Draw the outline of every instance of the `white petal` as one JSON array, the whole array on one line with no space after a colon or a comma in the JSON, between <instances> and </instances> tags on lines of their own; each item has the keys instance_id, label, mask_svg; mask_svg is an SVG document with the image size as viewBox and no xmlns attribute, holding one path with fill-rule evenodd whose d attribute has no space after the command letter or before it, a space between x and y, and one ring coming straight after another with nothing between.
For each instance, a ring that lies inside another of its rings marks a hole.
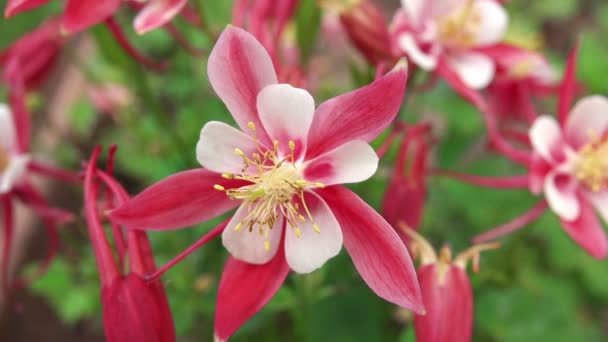
<instances>
[{"instance_id":1,"label":"white petal","mask_svg":"<svg viewBox=\"0 0 608 342\"><path fill-rule=\"evenodd\" d=\"M242 204L237 210L231 220L222 233L222 241L224 246L233 257L242 261L253 264L264 264L270 261L275 255L278 249L284 225L284 220L281 213L279 217L269 233L269 250L265 250L265 236L259 232L260 224L254 224L251 233L248 229L248 222L244 222L238 231L234 229L248 215L248 205Z\"/></svg>"},{"instance_id":2,"label":"white petal","mask_svg":"<svg viewBox=\"0 0 608 342\"><path fill-rule=\"evenodd\" d=\"M6 104L0 103L0 145L7 151L5 152L10 152L14 150L16 141L16 136L15 127L11 110Z\"/></svg>"},{"instance_id":3,"label":"white petal","mask_svg":"<svg viewBox=\"0 0 608 342\"><path fill-rule=\"evenodd\" d=\"M303 155L305 150L307 134L314 116L315 108L314 98L305 90L293 87L287 84L276 84L267 86L261 90L257 97L257 107L261 122L272 141L280 141L279 149L282 157L290 153L288 141L294 141L299 152L298 155Z\"/></svg>"},{"instance_id":4,"label":"white petal","mask_svg":"<svg viewBox=\"0 0 608 342\"><path fill-rule=\"evenodd\" d=\"M342 184L347 183L357 183L368 179L376 172L379 160L377 154L370 145L363 141L355 140L346 143L314 159L307 162L303 165L304 174L304 178L310 181L320 182L326 185Z\"/></svg>"},{"instance_id":5,"label":"white petal","mask_svg":"<svg viewBox=\"0 0 608 342\"><path fill-rule=\"evenodd\" d=\"M579 201L576 195L575 186L575 180L571 178L572 176L565 174L560 174L553 172L546 177L544 185L544 194L550 208L562 219L568 221L572 221L578 218L580 214L580 206Z\"/></svg>"},{"instance_id":6,"label":"white petal","mask_svg":"<svg viewBox=\"0 0 608 342\"><path fill-rule=\"evenodd\" d=\"M26 171L30 159L30 155L16 155L11 157L9 163L4 171L1 176L0 185L0 194L6 193L12 190L14 186L21 181Z\"/></svg>"},{"instance_id":7,"label":"white petal","mask_svg":"<svg viewBox=\"0 0 608 342\"><path fill-rule=\"evenodd\" d=\"M481 45L488 45L497 43L503 40L508 26L508 15L503 6L494 0L478 0L474 2L474 7L473 11L480 16L480 23L477 34L476 42Z\"/></svg>"},{"instance_id":8,"label":"white petal","mask_svg":"<svg viewBox=\"0 0 608 342\"><path fill-rule=\"evenodd\" d=\"M401 4L404 11L407 15L410 20L415 24L419 24L422 19L422 13L424 9L425 2L430 0L401 0Z\"/></svg>"},{"instance_id":9,"label":"white petal","mask_svg":"<svg viewBox=\"0 0 608 342\"><path fill-rule=\"evenodd\" d=\"M567 140L573 147L578 148L588 143L591 137L601 137L608 128L608 98L598 95L586 97L578 101L569 114L565 127L565 132Z\"/></svg>"},{"instance_id":10,"label":"white petal","mask_svg":"<svg viewBox=\"0 0 608 342\"><path fill-rule=\"evenodd\" d=\"M415 39L410 33L404 33L399 36L399 47L406 53L408 57L411 61L422 69L428 71L433 70L436 68L438 60L438 54L428 54L424 52L419 48L418 44Z\"/></svg>"},{"instance_id":11,"label":"white petal","mask_svg":"<svg viewBox=\"0 0 608 342\"><path fill-rule=\"evenodd\" d=\"M301 234L298 238L294 228L287 224L286 228L285 247L285 253L287 262L291 269L298 273L309 273L321 267L325 262L338 254L341 250L343 239L342 232L339 224L331 211L325 202L315 194L307 193L305 197L306 204L319 228L319 234L315 231L312 224L308 218L305 223L299 222ZM305 213L301 214L306 217Z\"/></svg>"},{"instance_id":12,"label":"white petal","mask_svg":"<svg viewBox=\"0 0 608 342\"><path fill-rule=\"evenodd\" d=\"M464 53L452 56L448 61L451 66L465 84L472 89L482 89L489 85L494 77L495 71L495 65L491 58L483 54L471 52L473 53Z\"/></svg>"},{"instance_id":13,"label":"white petal","mask_svg":"<svg viewBox=\"0 0 608 342\"><path fill-rule=\"evenodd\" d=\"M562 133L558 123L553 117L544 115L537 118L534 122L529 132L529 136L533 149L544 159L549 162L555 162L552 151L560 144L562 139Z\"/></svg>"},{"instance_id":14,"label":"white petal","mask_svg":"<svg viewBox=\"0 0 608 342\"><path fill-rule=\"evenodd\" d=\"M605 191L596 192L588 191L584 192L584 195L587 199L600 214L604 221L608 223L608 191L604 190Z\"/></svg>"},{"instance_id":15,"label":"white petal","mask_svg":"<svg viewBox=\"0 0 608 342\"><path fill-rule=\"evenodd\" d=\"M204 167L212 171L219 173L240 173L244 165L243 158L235 154L235 147L241 150L248 156L257 150L252 138L239 130L224 123L215 121L211 121L204 126L201 131L199 140L196 147L196 154L198 162Z\"/></svg>"}]
</instances>

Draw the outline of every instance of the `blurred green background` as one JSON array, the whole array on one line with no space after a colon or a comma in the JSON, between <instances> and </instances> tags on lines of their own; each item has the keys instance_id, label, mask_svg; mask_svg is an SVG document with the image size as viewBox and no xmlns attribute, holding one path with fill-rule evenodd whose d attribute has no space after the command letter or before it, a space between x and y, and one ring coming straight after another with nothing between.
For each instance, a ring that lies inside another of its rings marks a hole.
<instances>
[{"instance_id":1,"label":"blurred green background","mask_svg":"<svg viewBox=\"0 0 608 342\"><path fill-rule=\"evenodd\" d=\"M141 37L135 35L130 27L132 14L124 11L119 18L134 43L149 55L172 60L169 71L161 74L150 72L128 58L116 44L103 25L89 31L96 47L90 58L79 59L74 52L77 42L67 45L64 61L75 63L90 84L116 83L129 87L135 100L112 117L100 116L86 96L81 96L65 113L71 128L69 138L51 149L40 144L36 150L75 168L96 143L119 145L116 176L134 193L172 173L197 166L193 150L201 127L209 120L232 121L226 109L210 89L206 76L206 59L193 57L182 49L161 29ZM504 239L502 249L483 254L480 272L471 276L475 294L475 341L608 341L608 268L605 261L593 260L566 236L554 215L548 213L527 228ZM231 341L413 341L412 317L374 295L359 278L345 251L310 276L292 274L274 299L236 334ZM511 16L510 38L522 41L543 40L543 50L559 70L578 37L583 41L577 74L589 93L607 94L608 90L608 43L608 1L543 1L514 0L507 3ZM530 208L538 200L526 191L503 191L480 188L450 180L431 178L429 182L429 196L421 231L437 248L449 243L456 253L468 247L468 241L474 235L513 218ZM440 123L442 129L435 133L440 140L433 152L434 166L482 175L513 175L524 171L498 156L478 148L483 142L484 128L478 113L442 83L433 91L403 105L400 116L411 122L422 114ZM76 223L62 230L64 241L61 254L49 273L29 290L51 303L67 329L83 325L101 336L99 288L94 261L88 244L83 219L79 218ZM227 253L218 239L206 245L167 273L164 278L180 341L211 341L217 285ZM166 233L151 233L158 264L164 264L220 221L216 220L188 229ZM0 20L0 49L60 8L57 0L50 5L10 20ZM393 150L381 163L381 168L374 178L352 188L368 202L379 209L394 156ZM295 26L300 42L312 47L325 40L310 27L317 25L318 9L313 0L301 0L302 8ZM363 72L345 83L343 75L325 75L316 86L315 97L317 102L355 88L368 81ZM190 0L192 4L201 9L212 28L219 31L230 21L231 1ZM29 98L34 110L36 127L44 126L44 109L48 87ZM178 20L177 24L195 45L210 49L212 43L203 34ZM325 48L312 48L312 58L331 58ZM552 113L553 103L548 101L542 111ZM384 1L390 9L398 6L398 1ZM311 63L311 74L315 74L315 63Z\"/></svg>"}]
</instances>

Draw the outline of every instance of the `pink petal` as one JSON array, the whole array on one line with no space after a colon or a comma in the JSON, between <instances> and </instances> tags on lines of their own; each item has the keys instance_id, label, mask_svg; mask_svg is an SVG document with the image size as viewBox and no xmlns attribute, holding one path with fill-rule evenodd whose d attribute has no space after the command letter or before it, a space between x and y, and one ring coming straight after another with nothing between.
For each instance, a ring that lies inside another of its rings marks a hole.
<instances>
[{"instance_id":1,"label":"pink petal","mask_svg":"<svg viewBox=\"0 0 608 342\"><path fill-rule=\"evenodd\" d=\"M5 151L10 152L14 151L17 147L15 127L11 110L7 105L0 103L0 144Z\"/></svg>"},{"instance_id":2,"label":"pink petal","mask_svg":"<svg viewBox=\"0 0 608 342\"><path fill-rule=\"evenodd\" d=\"M240 174L245 165L242 157L235 154L235 148L241 149L245 155L250 157L257 149L251 136L249 136L238 130L222 122L213 121L208 123L201 129L200 138L196 147L196 154L198 162L204 167L212 171L219 173L226 173Z\"/></svg>"},{"instance_id":3,"label":"pink petal","mask_svg":"<svg viewBox=\"0 0 608 342\"><path fill-rule=\"evenodd\" d=\"M578 218L580 214L580 202L576 195L576 182L571 175L568 174L558 173L558 171L553 171L546 176L544 183L544 191L545 197L552 211L556 213L562 220L572 221Z\"/></svg>"},{"instance_id":4,"label":"pink petal","mask_svg":"<svg viewBox=\"0 0 608 342\"><path fill-rule=\"evenodd\" d=\"M414 322L417 342L469 342L471 339L473 323L473 291L466 272L458 267L449 265L442 279L438 276L439 268L435 263L419 268L419 278L426 309L426 315L416 315Z\"/></svg>"},{"instance_id":5,"label":"pink petal","mask_svg":"<svg viewBox=\"0 0 608 342\"><path fill-rule=\"evenodd\" d=\"M318 233L314 230L312 222L308 219L304 222L299 222L299 227L302 235L297 236L295 229L288 224L286 228L285 249L286 260L291 269L298 273L310 273L321 267L328 260L338 255L342 247L343 238L340 226L333 214L325 202L315 194L311 192L305 195L306 204L319 228L320 232ZM301 214L306 218L306 213Z\"/></svg>"},{"instance_id":6,"label":"pink petal","mask_svg":"<svg viewBox=\"0 0 608 342\"><path fill-rule=\"evenodd\" d=\"M598 192L587 191L583 193L583 197L590 203L601 216L605 222L608 222L608 193L607 189L602 191Z\"/></svg>"},{"instance_id":7,"label":"pink petal","mask_svg":"<svg viewBox=\"0 0 608 342\"><path fill-rule=\"evenodd\" d=\"M166 178L151 186L121 206L109 213L110 219L116 223L133 229L154 230L169 230L181 228L196 224L220 215L237 206L239 202L230 200L225 193L214 189L214 184L220 184L227 189L244 185L243 181L228 180L213 172L203 169L194 169L175 174Z\"/></svg>"},{"instance_id":8,"label":"pink petal","mask_svg":"<svg viewBox=\"0 0 608 342\"><path fill-rule=\"evenodd\" d=\"M224 246L233 257L239 260L252 264L264 264L270 261L276 254L280 244L285 222L282 215L280 215L270 230L268 234L269 249L267 251L265 247L266 236L260 232L261 229L264 233L267 227L261 225L257 222L251 226L252 230L249 230L249 222L252 220L245 220L249 212L249 205L245 203L239 207L222 233L222 241ZM236 230L238 223L242 225Z\"/></svg>"},{"instance_id":9,"label":"pink petal","mask_svg":"<svg viewBox=\"0 0 608 342\"><path fill-rule=\"evenodd\" d=\"M425 312L422 297L412 261L403 243L395 231L383 218L351 191L341 186L334 186L316 191L326 202L341 226L344 240L344 245L349 253L356 268L363 279L376 294L388 301L421 314Z\"/></svg>"},{"instance_id":10,"label":"pink petal","mask_svg":"<svg viewBox=\"0 0 608 342\"><path fill-rule=\"evenodd\" d=\"M281 286L289 272L289 268L284 258L283 247L272 261L263 265L254 265L243 262L230 257L226 263L219 286L214 325L216 340L225 341L249 319L257 313L262 307L268 303Z\"/></svg>"},{"instance_id":11,"label":"pink petal","mask_svg":"<svg viewBox=\"0 0 608 342\"><path fill-rule=\"evenodd\" d=\"M187 0L150 0L146 6L139 12L134 21L134 27L137 33L142 34L146 33L165 24L175 17L183 8L187 4Z\"/></svg>"},{"instance_id":12,"label":"pink petal","mask_svg":"<svg viewBox=\"0 0 608 342\"><path fill-rule=\"evenodd\" d=\"M558 106L558 114L559 121L562 126L566 123L568 114L571 108L576 92L577 87L576 82L576 66L578 57L579 45L577 42L577 45L571 52L569 56L563 78L559 89Z\"/></svg>"},{"instance_id":13,"label":"pink petal","mask_svg":"<svg viewBox=\"0 0 608 342\"><path fill-rule=\"evenodd\" d=\"M257 97L260 91L266 86L277 83L277 77L270 57L262 45L249 33L239 28L229 25L223 32L219 38L209 57L208 64L208 76L212 87L225 104L243 132L249 132L248 122L253 122L263 143L269 142L257 112Z\"/></svg>"},{"instance_id":14,"label":"pink petal","mask_svg":"<svg viewBox=\"0 0 608 342\"><path fill-rule=\"evenodd\" d=\"M99 23L111 16L118 10L122 2L121 0L106 0L102 1L96 0L68 0L64 13L61 26L64 31L72 34Z\"/></svg>"},{"instance_id":15,"label":"pink petal","mask_svg":"<svg viewBox=\"0 0 608 342\"><path fill-rule=\"evenodd\" d=\"M530 191L534 194L538 194L542 193L544 185L545 179L553 167L535 152L532 156L531 161L529 165L529 187Z\"/></svg>"},{"instance_id":16,"label":"pink petal","mask_svg":"<svg viewBox=\"0 0 608 342\"><path fill-rule=\"evenodd\" d=\"M304 177L309 181L320 182L327 186L336 184L355 183L369 179L377 171L379 159L373 148L366 142L359 140L355 140L346 143L304 164Z\"/></svg>"},{"instance_id":17,"label":"pink petal","mask_svg":"<svg viewBox=\"0 0 608 342\"><path fill-rule=\"evenodd\" d=\"M475 89L482 89L488 86L494 77L495 71L495 63L487 56L480 53L471 52L451 56L448 61L451 67L458 75L464 84L470 88Z\"/></svg>"},{"instance_id":18,"label":"pink petal","mask_svg":"<svg viewBox=\"0 0 608 342\"><path fill-rule=\"evenodd\" d=\"M408 58L414 63L422 69L428 71L434 70L438 64L439 58L440 49L435 44L428 53L422 51L418 43L413 35L408 32L405 32L399 35L398 43L401 50L406 53Z\"/></svg>"},{"instance_id":19,"label":"pink petal","mask_svg":"<svg viewBox=\"0 0 608 342\"><path fill-rule=\"evenodd\" d=\"M317 108L309 133L308 140L307 159L311 159L331 150L351 140L358 140L371 141L390 124L397 114L401 105L408 75L407 66L401 61L392 71L368 85L346 94L338 96L323 103Z\"/></svg>"},{"instance_id":20,"label":"pink petal","mask_svg":"<svg viewBox=\"0 0 608 342\"><path fill-rule=\"evenodd\" d=\"M423 12L425 8L425 0L401 0L401 5L404 11L407 15L409 19L415 24L420 24L422 17Z\"/></svg>"},{"instance_id":21,"label":"pink petal","mask_svg":"<svg viewBox=\"0 0 608 342\"><path fill-rule=\"evenodd\" d=\"M272 141L279 141L279 147L280 157L288 156L290 154L289 141L294 141L296 149L296 160L305 153L306 143L308 132L313 119L315 108L314 98L305 90L293 87L287 84L276 84L267 86L258 94L257 101L257 109L264 128Z\"/></svg>"},{"instance_id":22,"label":"pink petal","mask_svg":"<svg viewBox=\"0 0 608 342\"><path fill-rule=\"evenodd\" d=\"M562 220L561 222L564 228L571 238L590 254L597 259L601 259L605 258L608 252L608 242L602 226L597 217L591 205L586 200L580 200L581 208L579 217L573 221L568 221Z\"/></svg>"},{"instance_id":23,"label":"pink petal","mask_svg":"<svg viewBox=\"0 0 608 342\"><path fill-rule=\"evenodd\" d=\"M556 120L552 117L544 115L537 118L530 129L529 134L530 141L535 152L545 160L551 163L559 162L559 151L563 143L562 131Z\"/></svg>"},{"instance_id":24,"label":"pink petal","mask_svg":"<svg viewBox=\"0 0 608 342\"><path fill-rule=\"evenodd\" d=\"M474 8L472 9L479 15L480 21L479 25L477 28L477 32L476 42L481 45L488 45L498 43L504 38L508 25L508 15L505 9L498 3L494 0L478 0L473 3Z\"/></svg>"},{"instance_id":25,"label":"pink petal","mask_svg":"<svg viewBox=\"0 0 608 342\"><path fill-rule=\"evenodd\" d=\"M42 5L48 2L50 0L9 0L6 5L4 14L6 19L20 13L33 9Z\"/></svg>"},{"instance_id":26,"label":"pink petal","mask_svg":"<svg viewBox=\"0 0 608 342\"><path fill-rule=\"evenodd\" d=\"M576 149L578 149L590 142L591 138L599 138L603 136L608 128L608 98L598 95L586 97L578 101L574 107L570 112L567 119L565 127L565 136L570 145Z\"/></svg>"}]
</instances>

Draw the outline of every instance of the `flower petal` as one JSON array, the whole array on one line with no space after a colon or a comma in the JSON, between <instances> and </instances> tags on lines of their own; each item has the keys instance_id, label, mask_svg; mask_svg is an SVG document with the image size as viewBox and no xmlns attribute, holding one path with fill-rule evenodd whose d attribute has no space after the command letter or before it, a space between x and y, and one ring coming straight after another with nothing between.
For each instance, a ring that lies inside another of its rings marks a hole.
<instances>
[{"instance_id":1,"label":"flower petal","mask_svg":"<svg viewBox=\"0 0 608 342\"><path fill-rule=\"evenodd\" d=\"M576 149L578 149L590 142L593 137L598 138L603 137L608 128L608 98L598 95L586 97L578 101L569 114L565 126L565 136L570 145Z\"/></svg>"},{"instance_id":2,"label":"flower petal","mask_svg":"<svg viewBox=\"0 0 608 342\"><path fill-rule=\"evenodd\" d=\"M137 15L134 21L134 27L137 33L142 34L146 33L165 24L175 17L183 8L187 4L187 0L151 0Z\"/></svg>"},{"instance_id":3,"label":"flower petal","mask_svg":"<svg viewBox=\"0 0 608 342\"><path fill-rule=\"evenodd\" d=\"M250 220L245 220L249 213L249 206L243 203L237 210L226 227L222 234L222 241L224 246L230 253L235 258L251 264L264 264L270 261L276 254L280 244L283 230L286 223L281 213L268 233L268 237L261 233L266 227L256 222L250 228L249 224ZM266 250L265 245L268 241L270 249ZM236 228L240 223L238 231Z\"/></svg>"},{"instance_id":4,"label":"flower petal","mask_svg":"<svg viewBox=\"0 0 608 342\"><path fill-rule=\"evenodd\" d=\"M6 5L4 14L7 19L17 14L33 9L42 5L48 2L50 0L9 0Z\"/></svg>"},{"instance_id":5,"label":"flower petal","mask_svg":"<svg viewBox=\"0 0 608 342\"><path fill-rule=\"evenodd\" d=\"M413 62L422 69L426 71L430 71L435 69L437 65L438 61L438 54L439 50L433 48L430 53L426 53L421 50L416 40L412 34L408 33L402 33L399 37L398 42L399 46L403 52L405 52L411 61Z\"/></svg>"},{"instance_id":6,"label":"flower petal","mask_svg":"<svg viewBox=\"0 0 608 342\"><path fill-rule=\"evenodd\" d=\"M561 220L562 225L571 238L590 254L592 256L598 259L602 259L605 258L608 252L608 241L602 226L597 217L591 205L583 199L580 199L581 208L580 210L580 214L576 220L572 221Z\"/></svg>"},{"instance_id":7,"label":"flower petal","mask_svg":"<svg viewBox=\"0 0 608 342\"><path fill-rule=\"evenodd\" d=\"M469 87L473 89L482 89L489 85L494 77L495 71L495 64L490 58L483 54L471 52L473 53L464 53L452 56L447 60L453 70L457 73L463 82Z\"/></svg>"},{"instance_id":8,"label":"flower petal","mask_svg":"<svg viewBox=\"0 0 608 342\"><path fill-rule=\"evenodd\" d=\"M562 144L562 133L558 123L553 117L544 115L537 118L530 129L529 134L530 141L535 152L548 162L557 162L559 149Z\"/></svg>"},{"instance_id":9,"label":"flower petal","mask_svg":"<svg viewBox=\"0 0 608 342\"><path fill-rule=\"evenodd\" d=\"M474 8L473 10L479 15L480 21L477 32L476 42L481 45L488 45L498 43L504 38L508 25L508 15L503 6L494 0L478 0L473 3Z\"/></svg>"},{"instance_id":10,"label":"flower petal","mask_svg":"<svg viewBox=\"0 0 608 342\"><path fill-rule=\"evenodd\" d=\"M257 101L257 109L264 128L272 141L277 141L280 143L279 147L280 157L283 158L291 153L288 143L290 140L294 141L296 149L296 160L305 153L306 142L309 129L312 122L315 110L314 98L305 90L293 87L287 84L277 84L267 86L258 94Z\"/></svg>"},{"instance_id":11,"label":"flower petal","mask_svg":"<svg viewBox=\"0 0 608 342\"><path fill-rule=\"evenodd\" d=\"M587 191L583 193L584 198L597 210L605 222L608 222L608 190L604 190L599 192Z\"/></svg>"},{"instance_id":12,"label":"flower petal","mask_svg":"<svg viewBox=\"0 0 608 342\"><path fill-rule=\"evenodd\" d=\"M407 15L410 20L415 24L419 24L422 19L423 11L425 7L425 0L401 0L401 5L404 11Z\"/></svg>"},{"instance_id":13,"label":"flower petal","mask_svg":"<svg viewBox=\"0 0 608 342\"><path fill-rule=\"evenodd\" d=\"M326 201L341 226L344 239L344 245L350 255L355 266L362 278L373 291L379 296L390 302L412 310L417 313L422 314L424 310L421 293L412 261L403 243L395 231L383 218L351 191L341 186L334 186L315 191Z\"/></svg>"},{"instance_id":14,"label":"flower petal","mask_svg":"<svg viewBox=\"0 0 608 342\"><path fill-rule=\"evenodd\" d=\"M263 265L255 265L243 262L231 257L226 262L219 286L214 327L216 340L225 341L249 319L257 313L263 306L267 304L280 288L289 272L289 268L284 257L283 248L281 248L275 257L270 262Z\"/></svg>"},{"instance_id":15,"label":"flower petal","mask_svg":"<svg viewBox=\"0 0 608 342\"><path fill-rule=\"evenodd\" d=\"M228 26L220 36L209 57L208 64L208 75L210 83L217 94L223 101L234 118L243 131L249 131L248 122L253 122L258 129L258 134L263 143L269 143L257 112L256 103L259 92L266 86L277 83L276 73L269 55L262 45L249 33L233 26Z\"/></svg>"},{"instance_id":16,"label":"flower petal","mask_svg":"<svg viewBox=\"0 0 608 342\"><path fill-rule=\"evenodd\" d=\"M545 179L553 167L547 162L539 155L537 153L533 153L529 167L529 189L532 193L537 195L542 193L544 185Z\"/></svg>"},{"instance_id":17,"label":"flower petal","mask_svg":"<svg viewBox=\"0 0 608 342\"><path fill-rule=\"evenodd\" d=\"M0 146L8 152L13 152L16 148L16 137L15 126L12 115L11 109L7 105L0 103Z\"/></svg>"},{"instance_id":18,"label":"flower petal","mask_svg":"<svg viewBox=\"0 0 608 342\"><path fill-rule=\"evenodd\" d=\"M27 169L27 165L31 159L29 155L17 155L11 157L8 165L4 171L1 176L0 187L0 194L6 193L13 189L14 186L22 180L25 173Z\"/></svg>"},{"instance_id":19,"label":"flower petal","mask_svg":"<svg viewBox=\"0 0 608 342\"><path fill-rule=\"evenodd\" d=\"M568 114L570 110L577 91L576 71L578 56L580 46L578 42L574 49L570 52L559 89L558 100L558 111L557 115L559 119L560 124L563 125L566 123Z\"/></svg>"},{"instance_id":20,"label":"flower petal","mask_svg":"<svg viewBox=\"0 0 608 342\"><path fill-rule=\"evenodd\" d=\"M310 161L308 161L302 166L304 169L304 178L309 181L320 182L327 186L336 184L355 183L367 180L377 171L379 159L375 151L367 142L359 140L355 140L346 143Z\"/></svg>"},{"instance_id":21,"label":"flower petal","mask_svg":"<svg viewBox=\"0 0 608 342\"><path fill-rule=\"evenodd\" d=\"M110 219L116 223L132 229L155 230L169 230L181 228L196 224L220 215L237 206L238 202L230 200L225 193L214 189L214 184L220 184L228 189L247 184L241 181L224 179L220 175L204 169L194 169L172 175L154 184L116 209L109 213Z\"/></svg>"},{"instance_id":22,"label":"flower petal","mask_svg":"<svg viewBox=\"0 0 608 342\"><path fill-rule=\"evenodd\" d=\"M311 192L305 194L306 205L320 230L317 234L309 218L304 222L299 222L300 236L297 235L295 229L288 224L286 227L285 250L286 259L288 264L293 271L303 274L312 272L319 268L328 260L338 255L342 247L343 238L340 226L333 214L325 202L315 194ZM306 218L306 213L301 214Z\"/></svg>"},{"instance_id":23,"label":"flower petal","mask_svg":"<svg viewBox=\"0 0 608 342\"><path fill-rule=\"evenodd\" d=\"M544 191L545 197L552 211L556 213L562 220L572 221L578 218L580 214L580 204L576 194L576 182L571 175L560 173L553 171L546 176L544 183Z\"/></svg>"},{"instance_id":24,"label":"flower petal","mask_svg":"<svg viewBox=\"0 0 608 342\"><path fill-rule=\"evenodd\" d=\"M240 131L222 122L213 121L208 123L201 129L200 138L196 147L196 153L198 162L204 167L212 171L219 173L241 173L244 166L243 158L235 154L235 148L241 149L245 155L249 156L257 150L252 138Z\"/></svg>"},{"instance_id":25,"label":"flower petal","mask_svg":"<svg viewBox=\"0 0 608 342\"><path fill-rule=\"evenodd\" d=\"M122 2L121 0L106 0L102 1L96 0L68 0L62 19L61 25L63 30L72 34L99 23L111 16L118 10Z\"/></svg>"},{"instance_id":26,"label":"flower petal","mask_svg":"<svg viewBox=\"0 0 608 342\"><path fill-rule=\"evenodd\" d=\"M307 158L311 159L335 148L351 140L358 140L371 141L390 124L398 112L404 95L408 72L405 62L400 62L392 71L368 85L346 94L338 96L323 103L317 108L308 136Z\"/></svg>"}]
</instances>

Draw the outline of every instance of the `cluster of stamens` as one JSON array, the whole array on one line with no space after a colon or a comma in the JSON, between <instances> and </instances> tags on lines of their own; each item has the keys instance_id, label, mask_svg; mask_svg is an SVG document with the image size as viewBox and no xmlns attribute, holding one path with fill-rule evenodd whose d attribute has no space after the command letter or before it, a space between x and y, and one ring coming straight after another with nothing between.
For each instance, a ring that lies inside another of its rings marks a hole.
<instances>
[{"instance_id":1,"label":"cluster of stamens","mask_svg":"<svg viewBox=\"0 0 608 342\"><path fill-rule=\"evenodd\" d=\"M600 137L590 132L591 137L590 142L579 151L579 157L575 169L575 177L584 184L591 190L595 192L599 191L607 184L608 178L608 141L604 137Z\"/></svg>"},{"instance_id":2,"label":"cluster of stamens","mask_svg":"<svg viewBox=\"0 0 608 342\"><path fill-rule=\"evenodd\" d=\"M439 39L446 45L447 45L459 48L467 48L473 46L476 41L477 32L481 23L481 17L479 13L473 9L473 4L474 0L468 0L464 7L462 9L444 17L440 18L438 26L439 30Z\"/></svg>"},{"instance_id":3,"label":"cluster of stamens","mask_svg":"<svg viewBox=\"0 0 608 342\"><path fill-rule=\"evenodd\" d=\"M279 151L279 142L275 140L272 149L268 149L261 145L257 138L255 125L249 121L249 127L257 150L250 155L246 155L240 148L235 148L234 153L243 159L243 165L240 174L223 173L222 177L228 179L234 179L247 181L252 183L239 188L227 189L217 183L214 187L216 190L225 192L231 199L243 201L249 214L235 226L235 230L241 230L244 225L249 232L253 232L256 224L259 234L265 236L264 244L266 251L270 250L269 234L274 225L282 214L299 238L301 234L300 224L310 220L315 231L320 234L320 229L311 214L304 197L304 190L311 188L324 187L322 183L306 181L301 175L296 165L295 150L295 145L294 141L289 141L290 154L281 158Z\"/></svg>"}]
</instances>

